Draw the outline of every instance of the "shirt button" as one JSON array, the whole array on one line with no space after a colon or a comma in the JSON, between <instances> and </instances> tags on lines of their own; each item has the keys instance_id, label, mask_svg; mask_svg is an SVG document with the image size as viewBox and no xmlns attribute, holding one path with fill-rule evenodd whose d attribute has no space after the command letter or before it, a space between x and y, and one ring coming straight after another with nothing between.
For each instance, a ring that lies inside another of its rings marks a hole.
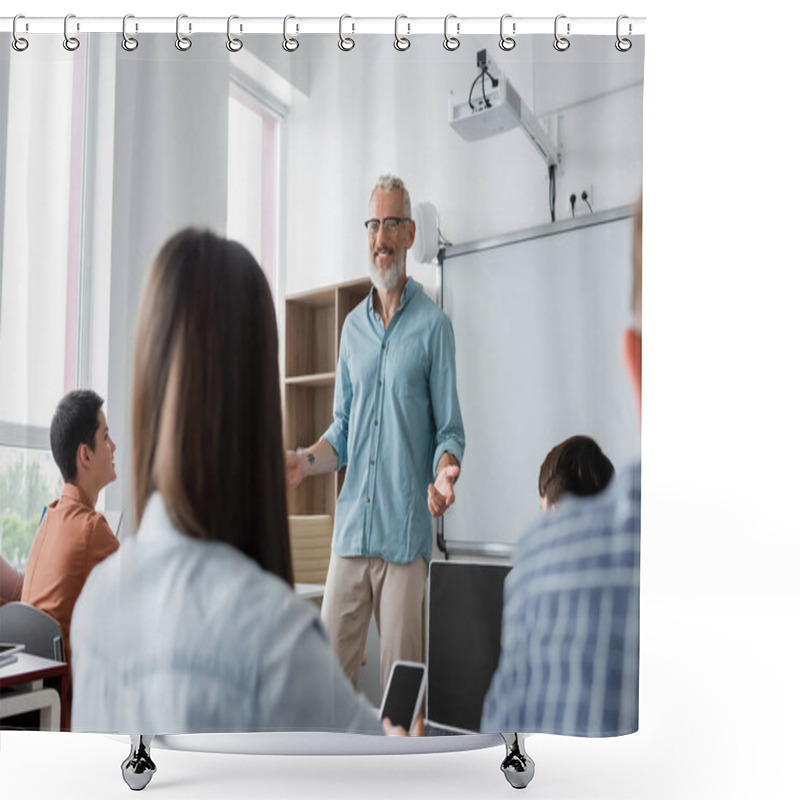
<instances>
[{"instance_id":1,"label":"shirt button","mask_svg":"<svg viewBox=\"0 0 800 800\"><path fill-rule=\"evenodd\" d=\"M366 497L366 503L369 504L370 502L370 498L368 497Z\"/></svg>"},{"instance_id":2,"label":"shirt button","mask_svg":"<svg viewBox=\"0 0 800 800\"><path fill-rule=\"evenodd\" d=\"M374 459L370 459L370 464L373 465L375 464L375 460Z\"/></svg>"},{"instance_id":3,"label":"shirt button","mask_svg":"<svg viewBox=\"0 0 800 800\"><path fill-rule=\"evenodd\" d=\"M384 342L382 345L382 350L385 350L386 349L386 345Z\"/></svg>"},{"instance_id":4,"label":"shirt button","mask_svg":"<svg viewBox=\"0 0 800 800\"><path fill-rule=\"evenodd\" d=\"M380 380L378 380L378 388L381 388L382 386L382 381Z\"/></svg>"},{"instance_id":5,"label":"shirt button","mask_svg":"<svg viewBox=\"0 0 800 800\"><path fill-rule=\"evenodd\" d=\"M378 420L375 420L374 423L375 426L378 426Z\"/></svg>"}]
</instances>

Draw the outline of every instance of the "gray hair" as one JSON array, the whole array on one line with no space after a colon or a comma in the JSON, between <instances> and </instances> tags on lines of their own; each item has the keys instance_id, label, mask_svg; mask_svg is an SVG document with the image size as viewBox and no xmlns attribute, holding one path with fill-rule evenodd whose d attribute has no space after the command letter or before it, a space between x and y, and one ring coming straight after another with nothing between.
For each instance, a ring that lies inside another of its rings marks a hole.
<instances>
[{"instance_id":1,"label":"gray hair","mask_svg":"<svg viewBox=\"0 0 800 800\"><path fill-rule=\"evenodd\" d=\"M378 178L370 196L370 201L376 190L380 189L385 192L390 192L396 190L402 191L404 209L404 215L410 219L412 215L410 197L403 181L399 177L389 174L384 174Z\"/></svg>"}]
</instances>

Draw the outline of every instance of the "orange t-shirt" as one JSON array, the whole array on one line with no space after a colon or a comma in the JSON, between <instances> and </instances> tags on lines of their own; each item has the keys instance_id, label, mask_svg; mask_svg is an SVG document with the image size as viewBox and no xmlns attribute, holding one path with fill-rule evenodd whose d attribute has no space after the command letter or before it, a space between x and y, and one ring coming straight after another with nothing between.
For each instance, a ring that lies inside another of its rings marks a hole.
<instances>
[{"instance_id":1,"label":"orange t-shirt","mask_svg":"<svg viewBox=\"0 0 800 800\"><path fill-rule=\"evenodd\" d=\"M66 484L60 499L51 503L34 540L28 559L23 582L21 600L49 614L61 624L64 635L64 652L66 660L70 661L69 632L73 609L88 576L94 567L118 548L119 544L105 518L90 505L84 493L74 484Z\"/></svg>"}]
</instances>

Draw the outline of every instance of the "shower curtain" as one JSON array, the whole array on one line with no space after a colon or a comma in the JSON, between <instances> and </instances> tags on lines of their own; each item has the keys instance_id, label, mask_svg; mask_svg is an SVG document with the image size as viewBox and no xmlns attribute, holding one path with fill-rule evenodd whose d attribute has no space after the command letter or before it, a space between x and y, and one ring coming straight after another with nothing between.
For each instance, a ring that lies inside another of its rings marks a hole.
<instances>
[{"instance_id":1,"label":"shower curtain","mask_svg":"<svg viewBox=\"0 0 800 800\"><path fill-rule=\"evenodd\" d=\"M454 20L443 34L413 34L398 20L395 35L358 33L342 20L339 33L299 33L290 19L281 34L213 33L141 33L96 33L46 34L28 34L28 47L16 49L11 34L0 34L0 230L2 234L0 476L3 483L2 556L24 574L43 508L62 493L62 480L49 452L49 424L61 396L80 386L100 393L118 450L116 479L98 500L108 519L121 511L120 552L97 568L123 579L137 528L133 504L132 370L137 312L153 258L168 237L189 226L243 243L261 267L275 304L280 343L285 447L291 452L325 439L335 452L338 477L311 477L287 494L292 532L322 531L322 575L281 589L254 617L278 630L276 609L287 602L331 662L311 686L295 687L289 650L266 654L270 641L227 642L224 630L199 631L179 659L149 597L109 596L102 622L129 651L113 662L111 681L99 678L97 657L75 649L73 715L81 729L168 734L309 729L336 690L378 711L386 684L381 644L399 617L384 609L384 625L370 624L381 578L363 593L355 674L340 672L341 649L319 613L331 556L422 568L407 616L418 615L414 661L427 664L430 682L422 708L432 734L450 733L545 732L587 736L621 735L638 729L639 451L626 431L638 430L633 390L621 407L597 407L598 388L619 378L598 367L593 348L604 335L618 338L641 323L629 309L633 282L630 256L617 260L614 287L580 276L590 250L571 249L571 263L530 261L538 281L474 297L472 319L443 308L451 256L490 251L482 275L501 274L515 241L559 235L567 243L580 232L612 222L615 247L628 254L641 190L644 36L627 48L611 28L597 37L518 33L500 48L496 32L457 36ZM433 679L431 628L437 613L426 578L429 562L445 560L448 540L474 542L456 560L512 569L492 592L470 576L447 596L457 634L477 658ZM577 433L594 438L613 463L615 478L589 499L570 489L552 511L542 512L536 476L551 447ZM193 691L207 691L191 647L223 653L236 646L238 663L256 686L280 676L262 716L245 703L239 716L192 716ZM541 337L492 356L508 383L480 387L480 376L462 379L472 355L458 348L489 311L506 338L520 340L524 310L544 321ZM507 421L508 440L490 441L488 420L466 413L473 392L512 393L519 373L533 375L542 395L519 398L527 412ZM464 482L471 472L500 474L522 525L502 532L469 530L469 515L454 516L468 484L470 502L486 509L498 500L483 481ZM454 460L453 508L432 519L429 496L445 453ZM442 686L475 714L469 727L424 713ZM166 663L183 674L184 696L146 700ZM295 708L296 726L273 722L275 705L288 696L301 705L313 695L307 723ZM165 582L158 597L179 605L210 591L209 585L189 586L181 598ZM118 708L118 717L82 727L83 707ZM400 274L387 284L381 267L388 252ZM382 304L399 285L395 324ZM624 418L626 434L593 421ZM457 612L485 590L475 615ZM507 469L509 451L519 454L526 469ZM335 731L360 730L333 714ZM577 269L575 281L564 283L556 269ZM568 330L556 322L580 307ZM582 390L562 391L570 373ZM556 406L558 421L540 411Z\"/></svg>"}]
</instances>

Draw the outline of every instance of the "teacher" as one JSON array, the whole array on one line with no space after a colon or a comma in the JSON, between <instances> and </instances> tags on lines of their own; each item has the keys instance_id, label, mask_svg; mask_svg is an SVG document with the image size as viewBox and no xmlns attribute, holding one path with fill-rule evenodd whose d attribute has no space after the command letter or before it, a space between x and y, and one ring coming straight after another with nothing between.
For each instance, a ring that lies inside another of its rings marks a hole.
<instances>
[{"instance_id":1,"label":"teacher","mask_svg":"<svg viewBox=\"0 0 800 800\"><path fill-rule=\"evenodd\" d=\"M347 316L343 327L334 396L334 420L321 439L308 449L286 453L287 483L292 489L309 476L348 468L337 504L331 559L322 607L322 618L344 671L355 686L363 656L370 616L373 612L380 638L382 688L386 686L394 660L423 660L423 601L433 539L431 517L440 517L455 500L454 485L459 473L465 441L456 383L454 334L449 318L406 273L406 256L416 237L409 194L400 177L381 175L371 193L366 227L372 292Z\"/></svg>"}]
</instances>

